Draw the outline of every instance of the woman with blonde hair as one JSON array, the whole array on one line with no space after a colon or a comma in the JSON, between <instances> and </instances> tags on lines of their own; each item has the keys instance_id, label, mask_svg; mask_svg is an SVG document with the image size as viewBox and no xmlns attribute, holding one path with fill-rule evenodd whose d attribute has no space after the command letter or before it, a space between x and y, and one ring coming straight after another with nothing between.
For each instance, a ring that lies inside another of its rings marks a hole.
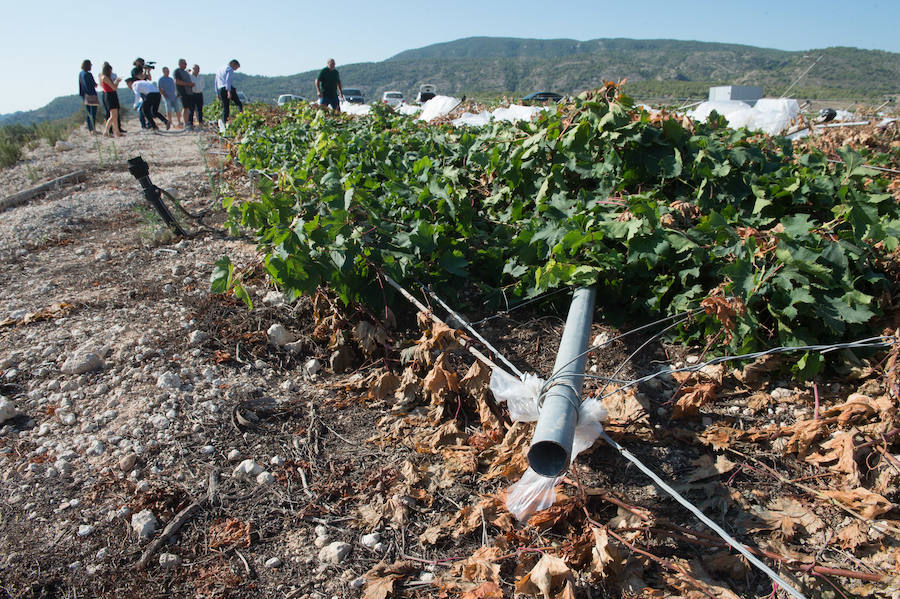
<instances>
[{"instance_id":1,"label":"woman with blonde hair","mask_svg":"<svg viewBox=\"0 0 900 599\"><path fill-rule=\"evenodd\" d=\"M106 96L106 100L109 112L109 116L106 122L103 135L107 135L112 127L115 137L121 137L122 134L120 130L118 121L120 105L116 89L121 80L119 77L113 79L112 67L108 62L104 62L101 70L100 85Z\"/></svg>"}]
</instances>

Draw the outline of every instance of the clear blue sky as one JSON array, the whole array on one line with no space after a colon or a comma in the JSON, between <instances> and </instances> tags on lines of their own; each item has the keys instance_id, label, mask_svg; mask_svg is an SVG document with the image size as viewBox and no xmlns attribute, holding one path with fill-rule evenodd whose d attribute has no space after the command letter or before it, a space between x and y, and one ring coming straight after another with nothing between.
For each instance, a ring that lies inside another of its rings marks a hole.
<instances>
[{"instance_id":1,"label":"clear blue sky","mask_svg":"<svg viewBox=\"0 0 900 599\"><path fill-rule=\"evenodd\" d=\"M101 1L85 3L57 0L8 0L0 11L0 113L38 108L56 97L77 92L77 74L84 57L93 60L95 77L107 59L119 74L127 73L137 55L173 68L179 56L200 65L202 73L213 72L234 56L240 60L244 74L285 75L322 67L330 56L340 64L381 61L401 51L471 36L591 39L617 37L644 39L660 38L737 43L788 50L803 50L843 45L900 52L900 2L894 0L843 2L828 0L611 1L593 0L417 0L398 3L374 0L296 1L253 0L116 2Z\"/></svg>"}]
</instances>

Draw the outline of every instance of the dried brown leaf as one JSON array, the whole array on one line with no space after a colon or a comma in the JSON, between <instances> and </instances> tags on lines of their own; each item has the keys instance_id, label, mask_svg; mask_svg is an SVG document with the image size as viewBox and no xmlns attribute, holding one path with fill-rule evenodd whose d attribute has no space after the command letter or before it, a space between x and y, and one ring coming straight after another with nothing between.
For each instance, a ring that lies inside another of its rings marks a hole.
<instances>
[{"instance_id":1,"label":"dried brown leaf","mask_svg":"<svg viewBox=\"0 0 900 599\"><path fill-rule=\"evenodd\" d=\"M813 443L826 432L826 423L822 420L812 420L800 421L789 427L783 427L782 432L792 434L785 447L786 453L796 452L801 459L805 457Z\"/></svg>"},{"instance_id":2,"label":"dried brown leaf","mask_svg":"<svg viewBox=\"0 0 900 599\"><path fill-rule=\"evenodd\" d=\"M516 583L516 593L533 594L541 593L545 599L550 599L553 589L561 589L565 582L573 580L573 575L565 561L558 557L545 553L531 571Z\"/></svg>"},{"instance_id":3,"label":"dried brown leaf","mask_svg":"<svg viewBox=\"0 0 900 599\"><path fill-rule=\"evenodd\" d=\"M823 528L825 523L808 508L794 499L786 497L779 497L767 505L767 509L761 512L760 516L767 524L767 529L774 530L785 540L791 540L798 531L798 527L802 527L808 534L812 534Z\"/></svg>"},{"instance_id":4,"label":"dried brown leaf","mask_svg":"<svg viewBox=\"0 0 900 599\"><path fill-rule=\"evenodd\" d=\"M858 487L850 491L836 490L827 490L822 492L827 496L843 504L867 519L872 519L877 517L890 511L893 506L891 502L879 494L874 493L863 487Z\"/></svg>"},{"instance_id":5,"label":"dried brown leaf","mask_svg":"<svg viewBox=\"0 0 900 599\"><path fill-rule=\"evenodd\" d=\"M717 383L709 382L688 386L682 387L682 395L675 404L672 415L673 419L684 419L696 416L699 412L699 408L716 400Z\"/></svg>"},{"instance_id":6,"label":"dried brown leaf","mask_svg":"<svg viewBox=\"0 0 900 599\"><path fill-rule=\"evenodd\" d=\"M485 582L477 587L468 591L461 595L460 599L503 599L503 591L495 582Z\"/></svg>"},{"instance_id":7,"label":"dried brown leaf","mask_svg":"<svg viewBox=\"0 0 900 599\"><path fill-rule=\"evenodd\" d=\"M399 386L401 379L389 371L385 371L379 375L371 385L369 391L369 398L376 400L381 400L390 395L395 393Z\"/></svg>"},{"instance_id":8,"label":"dried brown leaf","mask_svg":"<svg viewBox=\"0 0 900 599\"><path fill-rule=\"evenodd\" d=\"M836 462L831 467L831 469L844 474L847 483L852 487L856 487L860 485L859 470L854 457L854 434L850 432L838 432L830 439L822 444L822 448L830 450L826 453L816 453L805 457L806 461L818 464L825 464L831 462Z\"/></svg>"},{"instance_id":9,"label":"dried brown leaf","mask_svg":"<svg viewBox=\"0 0 900 599\"><path fill-rule=\"evenodd\" d=\"M602 578L606 578L613 575L617 575L621 572L622 566L622 557L620 552L616 546L612 545L606 527L592 527L592 532L594 540L594 544L592 552L591 572Z\"/></svg>"},{"instance_id":10,"label":"dried brown leaf","mask_svg":"<svg viewBox=\"0 0 900 599\"><path fill-rule=\"evenodd\" d=\"M488 581L496 583L500 583L500 564L495 561L502 555L502 551L499 547L489 546L484 546L475 551L470 557L463 561L457 563L452 567L451 572L454 576L462 577L465 581L476 582Z\"/></svg>"}]
</instances>

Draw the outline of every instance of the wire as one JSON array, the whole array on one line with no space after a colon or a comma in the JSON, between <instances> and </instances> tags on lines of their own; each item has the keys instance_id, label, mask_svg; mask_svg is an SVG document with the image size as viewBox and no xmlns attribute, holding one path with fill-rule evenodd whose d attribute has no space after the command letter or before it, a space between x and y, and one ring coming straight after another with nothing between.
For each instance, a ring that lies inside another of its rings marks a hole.
<instances>
[{"instance_id":1,"label":"wire","mask_svg":"<svg viewBox=\"0 0 900 599\"><path fill-rule=\"evenodd\" d=\"M680 321L658 333L657 337L674 326L687 320L692 315L704 310L703 308L698 308L693 310L672 315L630 330L606 341L589 347L583 352L568 362L552 373L548 380L552 380L564 368L581 357L591 352L601 348L627 336L645 329L661 324L679 317L683 317Z\"/></svg>"},{"instance_id":2,"label":"wire","mask_svg":"<svg viewBox=\"0 0 900 599\"><path fill-rule=\"evenodd\" d=\"M623 456L635 465L657 485L670 495L716 533L731 546L737 550L755 566L766 574L792 596L798 599L807 599L804 595L795 589L768 566L756 557L741 544L702 512L699 508L695 506L676 491L646 466L635 456L608 436L605 431L601 431L600 436Z\"/></svg>"},{"instance_id":3,"label":"wire","mask_svg":"<svg viewBox=\"0 0 900 599\"><path fill-rule=\"evenodd\" d=\"M495 348L470 325L465 318L457 313L448 305L432 290L430 286L423 286L428 293L434 299L446 310L474 336L513 371L518 376L520 380L524 380L524 373L511 362L500 352Z\"/></svg>"},{"instance_id":4,"label":"wire","mask_svg":"<svg viewBox=\"0 0 900 599\"><path fill-rule=\"evenodd\" d=\"M790 347L782 346L748 354L724 356L717 357L705 362L676 369L666 369L631 381L625 385L604 395L596 396L600 400L631 387L655 378L679 372L696 372L708 366L734 360L749 360L773 354L803 351L810 351L824 353L842 349L877 348L889 347L900 342L900 338L885 336L879 336L851 342L827 345L794 346Z\"/></svg>"},{"instance_id":5,"label":"wire","mask_svg":"<svg viewBox=\"0 0 900 599\"><path fill-rule=\"evenodd\" d=\"M571 289L571 286L567 286L548 291L529 299L523 301L513 306L470 324L476 326L488 321L508 314L513 311L533 303L547 298L562 292Z\"/></svg>"}]
</instances>

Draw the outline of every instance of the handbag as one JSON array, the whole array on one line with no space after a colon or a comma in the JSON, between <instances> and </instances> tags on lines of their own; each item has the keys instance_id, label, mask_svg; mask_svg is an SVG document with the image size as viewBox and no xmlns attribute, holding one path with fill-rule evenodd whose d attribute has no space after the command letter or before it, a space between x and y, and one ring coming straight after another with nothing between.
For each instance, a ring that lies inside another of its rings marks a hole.
<instances>
[{"instance_id":1,"label":"handbag","mask_svg":"<svg viewBox=\"0 0 900 599\"><path fill-rule=\"evenodd\" d=\"M84 94L84 104L87 106L100 106L99 98L97 94Z\"/></svg>"}]
</instances>

